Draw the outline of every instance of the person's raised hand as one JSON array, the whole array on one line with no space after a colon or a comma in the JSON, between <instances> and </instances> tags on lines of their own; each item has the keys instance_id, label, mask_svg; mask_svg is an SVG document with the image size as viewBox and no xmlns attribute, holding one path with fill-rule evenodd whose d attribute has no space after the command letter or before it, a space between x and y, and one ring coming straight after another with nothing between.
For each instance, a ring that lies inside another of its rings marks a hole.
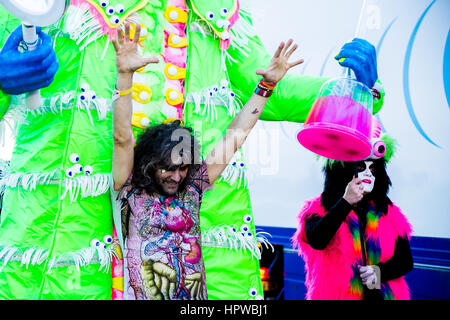
<instances>
[{"instance_id":1,"label":"person's raised hand","mask_svg":"<svg viewBox=\"0 0 450 320\"><path fill-rule=\"evenodd\" d=\"M361 181L362 180L356 177L353 177L351 181L348 184L345 190L344 196L343 197L349 204L354 205L358 203L363 197L363 186Z\"/></svg>"},{"instance_id":2,"label":"person's raised hand","mask_svg":"<svg viewBox=\"0 0 450 320\"><path fill-rule=\"evenodd\" d=\"M125 36L120 28L118 31L118 37L117 41L112 41L114 48L116 52L116 60L117 70L119 74L133 74L137 70L145 66L150 63L158 63L159 59L156 57L144 57L138 53L137 48L141 29L140 24L136 24L135 32L133 39L130 39L130 25L127 23L125 26Z\"/></svg>"},{"instance_id":3,"label":"person's raised hand","mask_svg":"<svg viewBox=\"0 0 450 320\"><path fill-rule=\"evenodd\" d=\"M300 59L289 63L290 56L295 52L299 45L295 44L291 47L293 40L289 39L288 43L281 42L274 55L269 66L265 69L258 69L255 74L261 75L266 83L275 84L281 80L289 69L304 62L304 60Z\"/></svg>"}]
</instances>

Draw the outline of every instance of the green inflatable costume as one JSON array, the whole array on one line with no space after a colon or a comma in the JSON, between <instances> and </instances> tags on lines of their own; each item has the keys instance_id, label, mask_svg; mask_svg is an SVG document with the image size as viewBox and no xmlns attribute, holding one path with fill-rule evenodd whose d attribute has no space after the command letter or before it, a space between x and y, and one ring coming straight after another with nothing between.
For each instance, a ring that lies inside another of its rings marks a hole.
<instances>
[{"instance_id":1,"label":"green inflatable costume","mask_svg":"<svg viewBox=\"0 0 450 320\"><path fill-rule=\"evenodd\" d=\"M10 96L0 93L0 127L12 122L17 123L16 142L9 170L0 180L0 190L5 190L0 229L0 299L111 299L113 289L122 290L124 286L112 284L111 263L114 257L113 223L121 235L120 207L111 188L112 125L111 107L115 96L116 68L114 50L109 40L116 38L116 29L126 22L143 27L140 42L142 54L163 56L163 63L149 65L135 75L133 87L133 124L136 137L146 127L176 118L194 128L206 155L223 135L234 116L251 95L259 80L254 70L267 66L271 58L253 29L251 18L244 1L174 0L73 0L64 17L56 24L43 30L53 38L60 67L51 86L41 89L41 106L35 110L26 110L25 95ZM205 194L200 214L203 253L206 271L207 291L210 299L238 299L263 298L263 291L259 274L260 242L267 242L265 235L255 230L245 171L244 154L239 150L213 188ZM277 86L260 120L304 122L324 78L300 75L287 75ZM20 22L0 8L0 44L4 43L9 34ZM382 107L381 99L374 104L375 113Z\"/></svg>"}]
</instances>

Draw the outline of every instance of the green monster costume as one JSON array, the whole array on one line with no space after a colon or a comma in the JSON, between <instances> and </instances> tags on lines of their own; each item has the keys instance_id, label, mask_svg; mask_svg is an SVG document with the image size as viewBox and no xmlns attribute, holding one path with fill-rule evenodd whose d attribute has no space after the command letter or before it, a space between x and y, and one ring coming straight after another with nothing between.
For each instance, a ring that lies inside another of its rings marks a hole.
<instances>
[{"instance_id":1,"label":"green monster costume","mask_svg":"<svg viewBox=\"0 0 450 320\"><path fill-rule=\"evenodd\" d=\"M116 35L116 28L127 22L141 25L140 50L143 55L162 55L164 62L146 67L135 74L133 89L133 129L136 136L148 126L177 118L195 129L205 157L221 138L235 115L252 94L259 80L254 70L267 66L271 58L253 29L251 18L244 1L172 0L74 0L59 23L44 29L53 39L60 66L52 84L41 90L41 107L31 111L25 107L25 95L11 96L0 93L0 128L13 121L17 124L16 143L8 172L0 179L0 190L5 189L0 229L0 299L111 299L112 286L111 263L114 258L113 219L120 235L120 206L111 187L112 143L112 105L115 95L116 70L114 49L110 42ZM236 299L263 298L263 291L259 274L260 242L268 242L264 234L256 232L247 184L243 151L238 151L212 190L205 194L200 213L202 236L202 251L205 264L208 295L210 299ZM276 87L262 115L260 120L303 122L325 78L288 74ZM0 8L0 45L5 42L9 34L20 22ZM374 104L374 113L382 107L381 99Z\"/></svg>"}]
</instances>

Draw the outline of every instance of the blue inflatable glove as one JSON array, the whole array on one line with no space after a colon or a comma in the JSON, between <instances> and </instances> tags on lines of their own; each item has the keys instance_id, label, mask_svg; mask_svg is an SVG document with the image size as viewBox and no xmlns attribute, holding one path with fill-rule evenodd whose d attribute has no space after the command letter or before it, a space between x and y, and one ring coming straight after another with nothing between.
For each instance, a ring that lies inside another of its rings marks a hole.
<instances>
[{"instance_id":1,"label":"blue inflatable glove","mask_svg":"<svg viewBox=\"0 0 450 320\"><path fill-rule=\"evenodd\" d=\"M336 60L338 60L340 65L344 67L348 67L353 70L356 76L357 80L363 83L369 88L373 88L374 85L378 78L377 69L377 63L376 50L374 46L365 40L357 38L355 38L350 42L346 43L335 57Z\"/></svg>"},{"instance_id":2,"label":"blue inflatable glove","mask_svg":"<svg viewBox=\"0 0 450 320\"><path fill-rule=\"evenodd\" d=\"M52 43L51 37L41 31L41 28L37 27L36 32L39 39L39 43L35 50L20 52L18 48L23 39L22 32L22 27L20 24L10 35L0 52L0 64L2 71L0 74L0 89L5 93L15 95L35 90L49 86L53 79L58 69L59 65Z\"/></svg>"}]
</instances>

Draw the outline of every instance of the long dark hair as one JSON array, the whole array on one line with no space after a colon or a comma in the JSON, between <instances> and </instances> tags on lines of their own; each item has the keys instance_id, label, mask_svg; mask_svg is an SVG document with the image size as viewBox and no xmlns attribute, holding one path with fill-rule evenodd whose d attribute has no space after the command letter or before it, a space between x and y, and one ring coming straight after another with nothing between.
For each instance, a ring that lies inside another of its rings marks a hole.
<instances>
[{"instance_id":1,"label":"long dark hair","mask_svg":"<svg viewBox=\"0 0 450 320\"><path fill-rule=\"evenodd\" d=\"M180 191L185 189L186 185L190 182L192 177L201 166L200 151L200 146L194 136L193 129L189 127L182 126L180 121L176 120L167 124L163 124L147 128L138 138L134 151L134 156L133 175L130 183L136 188L137 194L145 190L149 194L160 191L155 179L155 173L158 169L173 168L174 166L183 164L188 166L188 172L186 177L180 185ZM173 163L173 151L176 146L175 152L179 150L178 154L180 163Z\"/></svg>"},{"instance_id":2,"label":"long dark hair","mask_svg":"<svg viewBox=\"0 0 450 320\"><path fill-rule=\"evenodd\" d=\"M349 183L356 172L356 167L359 162L350 162L335 161L331 162L328 162L323 169L325 177L324 187L321 199L321 203L327 212L344 194L347 184ZM386 171L386 164L384 158L379 159L373 160L375 169L374 173L375 179L375 183L372 192L364 196L361 204L367 207L368 201L373 200L376 210L387 214L388 205L393 204L387 195L392 184L390 179Z\"/></svg>"}]
</instances>

